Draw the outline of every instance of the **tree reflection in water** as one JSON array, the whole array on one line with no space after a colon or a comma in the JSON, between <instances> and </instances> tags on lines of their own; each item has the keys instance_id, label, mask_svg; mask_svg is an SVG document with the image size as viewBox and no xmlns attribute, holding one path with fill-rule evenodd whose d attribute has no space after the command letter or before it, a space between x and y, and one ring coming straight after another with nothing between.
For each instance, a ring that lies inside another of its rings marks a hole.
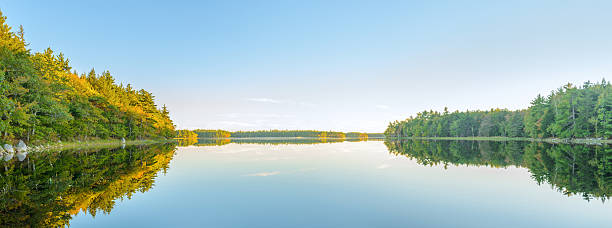
<instances>
[{"instance_id":1,"label":"tree reflection in water","mask_svg":"<svg viewBox=\"0 0 612 228\"><path fill-rule=\"evenodd\" d=\"M557 144L509 141L453 141L441 140L437 141L429 140L388 140L384 143L392 154L405 156L423 165L442 165L446 168L449 164L456 165L503 167L514 166L527 168L535 181L539 184L548 183L560 192L566 195L581 195L585 200L598 199L603 201L608 200L612 192L612 147L606 146Z\"/></svg>"},{"instance_id":2,"label":"tree reflection in water","mask_svg":"<svg viewBox=\"0 0 612 228\"><path fill-rule=\"evenodd\" d=\"M166 173L176 149L176 143L146 146L131 146L117 149L83 150L21 154L0 163L0 226L21 227L55 227L68 225L73 216L81 212L87 213L93 216L101 212L106 214L110 213L118 199L130 198L137 192L145 192L151 189L158 173ZM604 201L610 198L612 172L609 167L612 156L612 148L608 146L596 146L540 143L509 141L502 142L486 141L429 141L410 140L406 141L384 141L390 153L408 157L423 165L440 165L444 167L452 165L485 166L499 168L514 166L527 168L538 184L550 184L565 195L581 195L585 200L598 199ZM275 145L332 143L356 141L360 140L300 139L223 139L219 140L201 140L194 142L179 142L179 146L222 146L230 143Z\"/></svg>"},{"instance_id":3,"label":"tree reflection in water","mask_svg":"<svg viewBox=\"0 0 612 228\"><path fill-rule=\"evenodd\" d=\"M152 188L156 175L160 170L165 173L174 154L175 144L164 144L148 146L130 146L118 149L83 150L37 153L31 153L22 159L13 159L0 162L0 188L0 226L19 227L56 227L69 225L70 219L81 211L95 216L98 212L109 213L113 208L117 199L131 198L135 192L146 192Z\"/></svg>"}]
</instances>

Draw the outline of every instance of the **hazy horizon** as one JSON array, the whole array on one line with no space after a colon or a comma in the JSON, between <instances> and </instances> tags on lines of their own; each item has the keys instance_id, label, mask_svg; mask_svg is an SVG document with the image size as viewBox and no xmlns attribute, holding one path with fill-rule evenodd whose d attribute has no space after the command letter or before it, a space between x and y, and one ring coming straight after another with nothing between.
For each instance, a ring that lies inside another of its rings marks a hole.
<instances>
[{"instance_id":1,"label":"hazy horizon","mask_svg":"<svg viewBox=\"0 0 612 228\"><path fill-rule=\"evenodd\" d=\"M610 79L612 50L610 2L589 2L525 1L494 3L486 1L454 2L390 2L386 4L348 1L270 2L240 2L208 3L192 2L153 4L142 2L108 1L94 3L74 1L61 2L0 1L0 8L13 28L24 25L26 39L33 51L41 51L48 47L65 54L78 73L109 70L118 81L151 91L160 105L166 104L178 129L224 129L228 130L307 129L345 131L383 132L389 122L404 119L423 110L442 110L445 106L452 110L506 108L511 110L524 109L537 94L545 95L568 82L579 85L586 81L599 81L603 78Z\"/></svg>"}]
</instances>

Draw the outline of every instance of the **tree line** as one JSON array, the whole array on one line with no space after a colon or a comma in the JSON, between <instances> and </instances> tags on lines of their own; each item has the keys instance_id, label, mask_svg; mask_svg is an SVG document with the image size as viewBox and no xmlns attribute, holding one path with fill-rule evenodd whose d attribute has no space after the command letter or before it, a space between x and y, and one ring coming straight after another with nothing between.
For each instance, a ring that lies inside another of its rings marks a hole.
<instances>
[{"instance_id":1,"label":"tree line","mask_svg":"<svg viewBox=\"0 0 612 228\"><path fill-rule=\"evenodd\" d=\"M196 134L198 138L248 138L275 137L280 137L295 138L299 137L306 138L337 138L342 139L346 138L367 139L368 137L377 138L384 136L382 133L372 133L350 132L346 133L333 131L301 130L269 130L247 131L237 131L233 132L222 130L213 130L198 129L194 130L176 130L177 138L182 138L191 133L187 133L184 131L192 131L191 135Z\"/></svg>"},{"instance_id":2,"label":"tree line","mask_svg":"<svg viewBox=\"0 0 612 228\"><path fill-rule=\"evenodd\" d=\"M214 130L196 129L198 130L193 130L194 134L195 132L197 136L199 138L229 138L231 134L231 132L223 130Z\"/></svg>"},{"instance_id":3,"label":"tree line","mask_svg":"<svg viewBox=\"0 0 612 228\"><path fill-rule=\"evenodd\" d=\"M61 53L57 54L49 48L39 53L34 53L29 49L24 37L23 26L16 33L6 23L6 19L0 11L0 141L4 143L20 140L39 142L63 140L86 140L94 138L121 138L136 139L174 136L174 126L169 117L169 112L165 106L158 108L154 101L154 96L146 90L133 88L130 84L125 85L116 83L112 75L107 71L96 73L93 69L87 74L79 74L70 67L69 60Z\"/></svg>"},{"instance_id":4,"label":"tree line","mask_svg":"<svg viewBox=\"0 0 612 228\"><path fill-rule=\"evenodd\" d=\"M176 133L176 138L179 139L196 139L198 138L198 134L194 131L186 130L177 130Z\"/></svg>"},{"instance_id":5,"label":"tree line","mask_svg":"<svg viewBox=\"0 0 612 228\"><path fill-rule=\"evenodd\" d=\"M492 137L496 136L501 137L560 138L597 138L608 139L612 138L612 87L610 82L603 80L598 83L587 82L579 87L568 84L552 92L546 97L538 95L531 103L530 107L525 110L510 111L506 109L492 109L488 111L481 111L449 112L446 107L442 113L435 111L423 111L414 116L402 121L396 121L389 124L385 132L386 137Z\"/></svg>"},{"instance_id":6,"label":"tree line","mask_svg":"<svg viewBox=\"0 0 612 228\"><path fill-rule=\"evenodd\" d=\"M348 132L345 134L347 138L354 138L361 139L365 140L368 139L368 135L367 133L355 132Z\"/></svg>"},{"instance_id":7,"label":"tree line","mask_svg":"<svg viewBox=\"0 0 612 228\"><path fill-rule=\"evenodd\" d=\"M231 132L230 136L237 138L273 137L299 137L322 138L344 138L347 136L341 132L327 131L305 130L259 130L257 131L241 131Z\"/></svg>"},{"instance_id":8,"label":"tree line","mask_svg":"<svg viewBox=\"0 0 612 228\"><path fill-rule=\"evenodd\" d=\"M219 146L226 145L231 143L236 144L253 144L276 145L284 145L307 144L337 143L344 142L359 142L368 140L368 138L309 138L311 137L303 138L287 138L283 137L261 138L256 137L252 138L196 138L195 140L187 139L181 139L183 138L177 140L178 145L183 147L192 145L197 146ZM383 141L383 139L378 138L377 140Z\"/></svg>"}]
</instances>

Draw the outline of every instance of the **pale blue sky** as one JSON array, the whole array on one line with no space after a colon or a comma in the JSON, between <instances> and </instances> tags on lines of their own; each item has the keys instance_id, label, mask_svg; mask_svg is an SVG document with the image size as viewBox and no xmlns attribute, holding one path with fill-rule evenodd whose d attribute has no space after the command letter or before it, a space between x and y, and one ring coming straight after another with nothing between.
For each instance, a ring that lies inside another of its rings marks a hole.
<instances>
[{"instance_id":1,"label":"pale blue sky","mask_svg":"<svg viewBox=\"0 0 612 228\"><path fill-rule=\"evenodd\" d=\"M154 3L147 1L59 1L34 1L0 0L0 7L12 27L23 25L31 48L36 52L48 47L66 54L78 72L110 70L119 82L130 83L153 92L159 104L167 104L178 128L269 129L311 129L382 132L389 121L405 118L425 109L442 110L445 105L452 110L501 108L518 109L527 107L531 99L539 93L546 93L568 82L598 81L605 77L612 80L612 4L608 1L307 1L169 1Z\"/></svg>"}]
</instances>

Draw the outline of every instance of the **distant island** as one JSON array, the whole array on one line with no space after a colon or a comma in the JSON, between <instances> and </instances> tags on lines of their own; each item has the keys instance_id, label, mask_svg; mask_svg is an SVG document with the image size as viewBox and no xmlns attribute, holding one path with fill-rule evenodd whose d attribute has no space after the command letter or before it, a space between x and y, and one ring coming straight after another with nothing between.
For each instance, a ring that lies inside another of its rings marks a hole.
<instances>
[{"instance_id":1,"label":"distant island","mask_svg":"<svg viewBox=\"0 0 612 228\"><path fill-rule=\"evenodd\" d=\"M326 143L343 142L348 141L353 142L369 140L383 140L386 136L382 133L343 132L327 131L305 130L269 130L247 131L239 131L233 132L222 130L213 130L198 129L194 130L177 130L177 138L179 146L188 146L193 145L197 146L224 145L231 143L248 144L269 144L273 145L284 144L311 144Z\"/></svg>"},{"instance_id":2,"label":"distant island","mask_svg":"<svg viewBox=\"0 0 612 228\"><path fill-rule=\"evenodd\" d=\"M435 111L423 111L402 121L396 121L389 124L384 134L387 138L402 138L409 137L432 138L460 137L481 138L495 137L539 139L550 139L563 142L609 142L612 138L612 85L604 79L598 83L585 82L581 87L568 84L552 92L546 97L538 95L532 102L528 109L512 111L505 109L492 109L488 111L461 111L449 112L446 107L442 113Z\"/></svg>"},{"instance_id":3,"label":"distant island","mask_svg":"<svg viewBox=\"0 0 612 228\"><path fill-rule=\"evenodd\" d=\"M303 130L269 130L247 131L237 131L233 132L222 130L213 130L198 129L194 130L177 130L177 139L207 139L214 138L212 139L229 138L270 138L274 137L293 138L333 138L338 139L353 138L357 139L380 138L384 138L384 134L382 133L343 132L329 131Z\"/></svg>"}]
</instances>

